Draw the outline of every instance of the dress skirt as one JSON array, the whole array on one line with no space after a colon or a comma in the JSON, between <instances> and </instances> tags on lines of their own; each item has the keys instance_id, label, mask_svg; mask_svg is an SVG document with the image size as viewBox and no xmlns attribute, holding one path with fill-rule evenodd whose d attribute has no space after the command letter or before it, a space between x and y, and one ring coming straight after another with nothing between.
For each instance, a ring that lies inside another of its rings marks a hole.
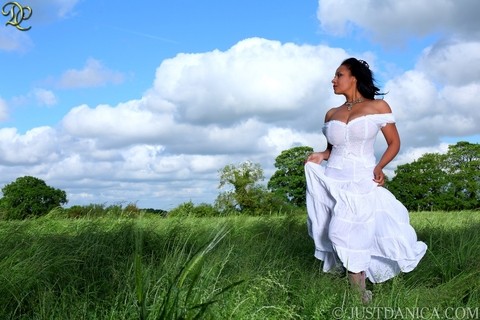
<instances>
[{"instance_id":1,"label":"dress skirt","mask_svg":"<svg viewBox=\"0 0 480 320\"><path fill-rule=\"evenodd\" d=\"M427 247L425 243L417 240L417 236L409 221L409 214L406 208L386 189L377 185L372 179L373 168L362 168L354 163L344 165L349 170L338 170L327 168L312 162L306 162L305 169L307 188L306 196L308 216L307 221L308 232L314 241L316 258L323 261L323 271L328 272L342 266L349 271L355 273L365 271L369 280L374 283L384 282L401 272L410 272L415 268L426 252Z\"/></svg>"}]
</instances>

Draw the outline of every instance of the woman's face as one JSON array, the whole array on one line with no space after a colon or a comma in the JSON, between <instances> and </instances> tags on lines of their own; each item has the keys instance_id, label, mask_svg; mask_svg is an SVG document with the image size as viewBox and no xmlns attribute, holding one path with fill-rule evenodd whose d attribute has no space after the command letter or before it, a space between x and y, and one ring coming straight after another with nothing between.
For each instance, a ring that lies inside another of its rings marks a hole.
<instances>
[{"instance_id":1,"label":"woman's face","mask_svg":"<svg viewBox=\"0 0 480 320\"><path fill-rule=\"evenodd\" d=\"M350 70L345 65L341 65L336 70L334 78L332 79L333 89L335 94L351 94L355 92L356 88L356 78L352 76Z\"/></svg>"}]
</instances>

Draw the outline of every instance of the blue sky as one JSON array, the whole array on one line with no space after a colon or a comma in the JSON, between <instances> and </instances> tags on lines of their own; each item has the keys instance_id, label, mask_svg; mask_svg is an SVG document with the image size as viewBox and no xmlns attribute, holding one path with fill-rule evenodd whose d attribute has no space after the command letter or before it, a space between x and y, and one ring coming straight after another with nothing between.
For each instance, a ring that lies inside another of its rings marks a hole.
<instances>
[{"instance_id":1,"label":"blue sky","mask_svg":"<svg viewBox=\"0 0 480 320\"><path fill-rule=\"evenodd\" d=\"M354 56L368 61L394 112L402 139L402 153L386 168L390 176L397 165L412 161L425 152L444 152L449 144L462 140L478 143L480 139L480 114L475 106L480 92L480 23L474 14L480 11L480 2L475 0L335 1L261 0L152 1L28 0L18 2L33 9L32 17L21 25L33 27L23 32L5 24L9 17L0 17L0 65L3 80L0 89L0 186L26 175L35 176L68 193L69 205L96 203L136 203L140 206L167 209L187 201L212 203L218 193L218 170L228 164L237 164L247 160L260 163L268 178L274 171L274 159L281 151L300 144L322 149L325 142L320 130L326 110L342 103L342 97L333 96L330 83L334 70L343 59Z\"/></svg>"}]
</instances>

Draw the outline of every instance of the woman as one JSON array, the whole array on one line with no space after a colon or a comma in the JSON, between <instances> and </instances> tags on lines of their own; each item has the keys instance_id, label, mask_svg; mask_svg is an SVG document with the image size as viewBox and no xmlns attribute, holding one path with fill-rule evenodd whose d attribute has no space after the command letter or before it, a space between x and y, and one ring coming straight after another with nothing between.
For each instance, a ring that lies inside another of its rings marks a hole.
<instances>
[{"instance_id":1,"label":"woman","mask_svg":"<svg viewBox=\"0 0 480 320\"><path fill-rule=\"evenodd\" d=\"M381 94L375 85L372 73L365 61L349 58L339 66L332 81L335 94L345 96L346 102L339 107L333 108L326 113L323 131L327 139L327 147L325 151L312 153L307 159L305 166L307 189L308 232L315 242L315 257L323 261L323 271L328 272L340 267L347 270L350 283L360 291L363 303L371 301L372 295L366 288L365 280L367 276L372 283L384 282L400 272L408 272L414 269L426 252L426 244L417 240L416 233L410 224L407 210L389 191L382 187L385 177L383 169L398 153L400 146L400 140L392 112L386 101L374 97ZM377 163L374 153L374 141L381 130L388 146ZM319 165L328 159L326 166Z\"/></svg>"}]
</instances>

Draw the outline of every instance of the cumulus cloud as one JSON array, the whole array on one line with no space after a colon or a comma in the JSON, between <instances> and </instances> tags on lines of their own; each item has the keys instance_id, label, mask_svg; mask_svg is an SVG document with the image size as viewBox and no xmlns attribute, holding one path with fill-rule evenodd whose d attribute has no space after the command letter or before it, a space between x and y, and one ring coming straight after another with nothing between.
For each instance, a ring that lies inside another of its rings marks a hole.
<instances>
[{"instance_id":1,"label":"cumulus cloud","mask_svg":"<svg viewBox=\"0 0 480 320\"><path fill-rule=\"evenodd\" d=\"M466 137L480 134L480 114L473 106L480 90L480 70L477 53L480 48L480 42L474 40L462 41L457 38L451 38L442 40L425 49L421 55L414 69L409 70L387 82L386 89L389 93L386 97L392 105L399 121L399 128L407 144L414 147L425 147L431 145L438 145L444 137Z\"/></svg>"},{"instance_id":2,"label":"cumulus cloud","mask_svg":"<svg viewBox=\"0 0 480 320\"><path fill-rule=\"evenodd\" d=\"M174 58L164 61L157 70L154 90L165 99L177 106L177 114L179 121L186 121L200 124L219 123L226 125L253 117L268 121L277 120L300 116L303 106L317 103L319 95L315 93L315 88L321 94L327 92L329 79L324 73L333 72L340 57L346 55L345 51L324 46L301 46L290 43L283 44L277 41L255 38L251 38L241 41L225 52L215 51L196 54L179 54Z\"/></svg>"},{"instance_id":3,"label":"cumulus cloud","mask_svg":"<svg viewBox=\"0 0 480 320\"><path fill-rule=\"evenodd\" d=\"M63 128L68 134L79 137L86 138L94 138L104 146L123 144L127 145L144 141L152 140L171 133L172 120L170 115L155 114L140 107L141 104L137 101L131 101L114 107L106 105L100 105L95 108L90 108L86 105L82 105L74 108L66 115L62 121Z\"/></svg>"},{"instance_id":4,"label":"cumulus cloud","mask_svg":"<svg viewBox=\"0 0 480 320\"><path fill-rule=\"evenodd\" d=\"M431 80L423 72L412 70L387 82L386 88L389 93L386 98L392 107L397 119L399 129L405 145L422 147L439 144L444 137L460 137L474 135L480 133L478 125L480 119L480 115L475 109L471 107L480 87L478 84L467 84L460 86L440 86L435 82Z\"/></svg>"},{"instance_id":5,"label":"cumulus cloud","mask_svg":"<svg viewBox=\"0 0 480 320\"><path fill-rule=\"evenodd\" d=\"M462 85L480 82L480 66L478 53L480 52L480 40L461 41L457 39L450 39L452 40L439 42L425 49L417 64L417 69L424 73L437 83L444 85L462 86Z\"/></svg>"},{"instance_id":6,"label":"cumulus cloud","mask_svg":"<svg viewBox=\"0 0 480 320\"><path fill-rule=\"evenodd\" d=\"M303 46L257 38L252 38L241 41L228 50L193 54L182 54L164 61L157 69L155 82L142 99L134 100L114 106L101 105L93 108L85 105L74 108L64 117L62 124L66 132L73 135L95 139L103 146L125 146L145 142L162 144L168 152L195 154L228 153L246 153L257 152L258 138L268 134L271 127L289 127L294 130L318 129L326 110L338 103L330 94L331 88L330 79L339 62L339 57L347 57L346 51L324 46Z\"/></svg>"},{"instance_id":7,"label":"cumulus cloud","mask_svg":"<svg viewBox=\"0 0 480 320\"><path fill-rule=\"evenodd\" d=\"M15 172L32 174L53 181L56 187L68 188L69 200L78 203L90 203L96 199L107 201L138 201L166 209L188 200L211 202L217 194L218 170L227 164L237 164L246 160L260 163L268 175L274 172L274 159L284 150L301 144L320 150L327 144L321 132L325 111L341 104L344 99L332 93L330 80L339 63L352 53L325 45L303 45L259 38L248 38L240 41L227 50L195 53L181 53L159 64L151 88L140 97L113 105L78 105L69 110L56 128L42 127L22 133L10 128L0 129L0 172L5 180L13 176L7 167L15 167ZM451 9L452 1L367 1L360 7L351 5L351 1L323 1L319 2L319 16L324 29L345 31L354 24L380 37L397 32L415 32L419 35L447 29L456 37L445 38L424 50L413 69L401 71L385 82L384 90L389 92L385 98L392 107L402 139L402 152L386 171L391 173L396 165L411 161L425 153L447 150L443 137L462 137L479 134L480 115L475 107L480 85L476 53L479 49L477 39L462 40L460 32L478 24L469 17L467 8L474 9L475 3L466 1ZM62 88L84 88L123 81L123 75L108 68L91 58L81 70L68 70L58 82ZM445 8L453 10L453 15L440 24L420 15L427 10L436 10L437 17L444 17ZM368 60L375 73L385 63L369 51L357 57ZM38 88L36 95L44 105L55 104L55 93ZM385 144L380 138L376 149L381 153ZM460 26L453 23L461 18L466 18ZM380 14L394 9L394 15ZM408 10L404 3L413 5Z\"/></svg>"},{"instance_id":8,"label":"cumulus cloud","mask_svg":"<svg viewBox=\"0 0 480 320\"><path fill-rule=\"evenodd\" d=\"M426 0L422 1L412 0L370 0L362 1L361 6L356 0L319 0L317 15L323 30L327 32L342 35L353 31L355 27L359 27L366 32L382 42L392 44L398 41L405 41L407 36L415 36L420 37L436 33L480 38L480 21L477 16L480 11L480 2L475 0L458 1L454 0Z\"/></svg>"},{"instance_id":9,"label":"cumulus cloud","mask_svg":"<svg viewBox=\"0 0 480 320\"><path fill-rule=\"evenodd\" d=\"M59 155L57 147L58 136L55 130L49 127L40 127L29 130L25 134L21 134L14 128L4 128L0 129L0 164L5 166L34 165L45 161L46 162L56 161L59 159Z\"/></svg>"},{"instance_id":10,"label":"cumulus cloud","mask_svg":"<svg viewBox=\"0 0 480 320\"><path fill-rule=\"evenodd\" d=\"M68 70L63 74L58 82L58 86L61 88L65 88L69 89L74 88L83 88L103 86L108 83L118 84L123 82L124 78L123 74L119 72L111 70L102 65L100 61L90 58L87 61L83 69L78 70L76 69L72 69Z\"/></svg>"},{"instance_id":11,"label":"cumulus cloud","mask_svg":"<svg viewBox=\"0 0 480 320\"><path fill-rule=\"evenodd\" d=\"M228 50L179 55L160 63L153 86L141 98L113 105L79 106L72 108L63 118L58 129L52 129L60 139L52 139L55 149L42 149L59 158L49 163L46 156L43 163L36 162L28 167L28 172L68 186L69 193L74 201L87 201L95 197L86 185L94 185L102 199L114 199L125 187L129 189L129 198L135 201L158 196L160 202L169 204L170 199L187 194L190 200L214 199L217 193L218 170L227 164L236 164L248 160L261 163L267 174L273 174L273 161L284 149L299 145L311 145L316 148L324 148L325 140L320 131L325 111L339 103L338 98L332 95L330 80L338 64L347 54L344 50L325 46L299 45L252 37L241 41ZM21 135L15 132L9 133L19 141L26 141L33 133ZM19 144L7 146L12 149L29 147Z\"/></svg>"}]
</instances>

